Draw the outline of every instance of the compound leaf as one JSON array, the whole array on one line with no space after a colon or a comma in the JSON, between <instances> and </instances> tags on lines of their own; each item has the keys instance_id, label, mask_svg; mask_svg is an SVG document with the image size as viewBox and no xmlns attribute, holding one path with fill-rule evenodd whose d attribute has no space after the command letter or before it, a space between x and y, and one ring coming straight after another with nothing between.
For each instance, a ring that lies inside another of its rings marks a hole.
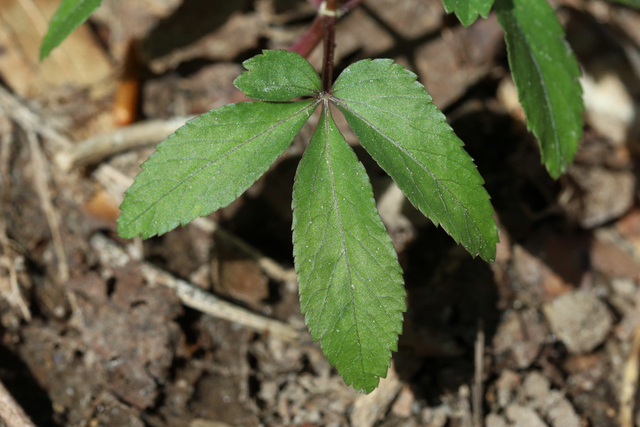
<instances>
[{"instance_id":1,"label":"compound leaf","mask_svg":"<svg viewBox=\"0 0 640 427\"><path fill-rule=\"evenodd\" d=\"M432 102L432 98L416 80L417 76L389 59L376 60L363 60L349 66L338 78L335 84L332 99L343 113L363 146L386 172L392 177L411 202L437 225L441 224L444 229L473 255L479 254L486 260L494 260L496 251L497 230L488 194L482 186L484 182L471 158L463 148L463 143L445 121L445 117Z\"/></svg>"},{"instance_id":2,"label":"compound leaf","mask_svg":"<svg viewBox=\"0 0 640 427\"><path fill-rule=\"evenodd\" d=\"M70 34L90 16L100 5L103 0L62 0L50 22L48 30L41 45L40 56L41 61Z\"/></svg>"},{"instance_id":3,"label":"compound leaf","mask_svg":"<svg viewBox=\"0 0 640 427\"><path fill-rule=\"evenodd\" d=\"M462 24L467 27L474 23L479 15L486 19L493 4L493 0L443 0L444 6L447 13L455 12L456 15Z\"/></svg>"},{"instance_id":4,"label":"compound leaf","mask_svg":"<svg viewBox=\"0 0 640 427\"><path fill-rule=\"evenodd\" d=\"M579 78L581 74L578 64L570 48L564 38L563 30L551 7L545 0L496 0L496 10L499 22L505 33L509 60L513 77L526 118L528 128L532 130L539 142L542 160L551 176L558 178L572 161L577 150L583 127L582 113L584 109Z\"/></svg>"},{"instance_id":5,"label":"compound leaf","mask_svg":"<svg viewBox=\"0 0 640 427\"><path fill-rule=\"evenodd\" d=\"M390 363L391 351L397 349L398 336L402 328L402 312L406 309L402 274L393 245L377 212L370 183L366 171L340 133L326 106L316 131L298 167L293 194L293 221L295 265L300 285L301 308L313 337L319 341L331 364L335 365L347 384L352 384L356 390L370 392L378 385L380 377L385 377Z\"/></svg>"},{"instance_id":6,"label":"compound leaf","mask_svg":"<svg viewBox=\"0 0 640 427\"><path fill-rule=\"evenodd\" d=\"M251 102L230 104L204 114L186 124L158 146L157 150L144 164L133 185L128 189L121 207L122 213L118 220L118 231L121 236L129 238L140 235L144 238L162 234L174 228L180 224L184 225L198 217L207 215L233 201L262 175L292 141L317 104L315 100L287 103L273 103Z\"/></svg>"},{"instance_id":7,"label":"compound leaf","mask_svg":"<svg viewBox=\"0 0 640 427\"><path fill-rule=\"evenodd\" d=\"M321 82L317 73L308 61L297 53L283 50L264 50L263 53L243 62L246 71L236 78L234 85L249 97L265 101L286 101L301 96L313 96L321 91Z\"/></svg>"}]
</instances>

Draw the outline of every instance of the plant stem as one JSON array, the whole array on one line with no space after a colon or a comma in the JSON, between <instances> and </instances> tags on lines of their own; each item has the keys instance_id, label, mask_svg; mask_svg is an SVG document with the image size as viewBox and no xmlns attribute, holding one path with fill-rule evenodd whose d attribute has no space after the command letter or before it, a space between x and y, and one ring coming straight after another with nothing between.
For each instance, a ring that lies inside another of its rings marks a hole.
<instances>
[{"instance_id":1,"label":"plant stem","mask_svg":"<svg viewBox=\"0 0 640 427\"><path fill-rule=\"evenodd\" d=\"M298 53L303 57L307 58L313 50L323 38L323 16L319 13L305 31L287 50ZM364 1L365 0L349 0L343 5L338 8L337 20L344 15ZM321 2L317 0L311 0L314 5L318 3L317 7L320 7Z\"/></svg>"},{"instance_id":2,"label":"plant stem","mask_svg":"<svg viewBox=\"0 0 640 427\"><path fill-rule=\"evenodd\" d=\"M347 13L352 9L362 3L365 0L349 0L343 5L339 8L339 16L341 16Z\"/></svg>"},{"instance_id":3,"label":"plant stem","mask_svg":"<svg viewBox=\"0 0 640 427\"><path fill-rule=\"evenodd\" d=\"M305 31L292 45L287 48L287 50L298 53L306 59L318 44L322 38L322 32L323 22L321 16L317 15L309 26Z\"/></svg>"},{"instance_id":4,"label":"plant stem","mask_svg":"<svg viewBox=\"0 0 640 427\"><path fill-rule=\"evenodd\" d=\"M322 88L323 92L328 93L330 92L333 78L334 56L335 38L335 24L337 16L337 12L338 0L326 0L324 4L324 8L321 8L320 13L323 21L324 37L324 54L322 80Z\"/></svg>"}]
</instances>

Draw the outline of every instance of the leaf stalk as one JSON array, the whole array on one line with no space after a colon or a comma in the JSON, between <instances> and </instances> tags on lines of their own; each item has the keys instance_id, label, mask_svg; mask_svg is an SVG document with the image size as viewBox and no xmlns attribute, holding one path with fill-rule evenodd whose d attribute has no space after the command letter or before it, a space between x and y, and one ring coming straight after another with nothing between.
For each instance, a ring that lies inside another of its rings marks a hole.
<instances>
[{"instance_id":1,"label":"leaf stalk","mask_svg":"<svg viewBox=\"0 0 640 427\"><path fill-rule=\"evenodd\" d=\"M319 14L322 18L324 34L324 53L322 79L322 91L330 94L333 77L335 41L335 24L338 13L337 8L338 4L338 0L326 0L322 5L320 9Z\"/></svg>"},{"instance_id":2,"label":"leaf stalk","mask_svg":"<svg viewBox=\"0 0 640 427\"><path fill-rule=\"evenodd\" d=\"M316 0L311 1L317 8L319 12L307 29L304 32L296 41L287 48L288 51L296 52L306 58L310 55L314 48L319 44L323 37L323 16L320 12L321 1ZM365 0L349 0L338 8L336 19L339 19L363 2Z\"/></svg>"}]
</instances>

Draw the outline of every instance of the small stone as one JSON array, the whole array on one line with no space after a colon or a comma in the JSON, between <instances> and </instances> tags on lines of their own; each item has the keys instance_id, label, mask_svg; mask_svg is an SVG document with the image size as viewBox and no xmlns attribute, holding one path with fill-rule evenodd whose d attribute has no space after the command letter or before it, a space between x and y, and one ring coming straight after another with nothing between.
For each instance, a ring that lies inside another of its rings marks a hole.
<instances>
[{"instance_id":1,"label":"small stone","mask_svg":"<svg viewBox=\"0 0 640 427\"><path fill-rule=\"evenodd\" d=\"M518 374L510 370L504 370L501 374L495 384L496 385L497 403L502 408L506 407L512 400L516 389L520 386L521 380Z\"/></svg>"},{"instance_id":2,"label":"small stone","mask_svg":"<svg viewBox=\"0 0 640 427\"><path fill-rule=\"evenodd\" d=\"M443 405L436 407L428 407L423 409L421 413L421 417L422 425L429 427L443 427L447 424L449 411L447 407Z\"/></svg>"},{"instance_id":3,"label":"small stone","mask_svg":"<svg viewBox=\"0 0 640 427\"><path fill-rule=\"evenodd\" d=\"M584 195L574 202L581 208L577 216L580 223L585 229L593 228L613 219L621 217L633 206L634 199L635 179L633 172L628 170L616 171L610 170L603 167L591 167L580 165L573 165L567 173L577 184L578 188L587 189ZM569 214L576 208L567 206Z\"/></svg>"},{"instance_id":4,"label":"small stone","mask_svg":"<svg viewBox=\"0 0 640 427\"><path fill-rule=\"evenodd\" d=\"M612 316L603 302L588 292L578 290L563 295L544 305L543 310L549 322L551 330L559 340L563 341L570 353L577 354L590 352L604 341L612 327Z\"/></svg>"},{"instance_id":5,"label":"small stone","mask_svg":"<svg viewBox=\"0 0 640 427\"><path fill-rule=\"evenodd\" d=\"M393 404L391 409L391 413L401 418L407 418L411 416L412 408L415 398L413 392L409 386L405 385L401 390L398 396Z\"/></svg>"},{"instance_id":6,"label":"small stone","mask_svg":"<svg viewBox=\"0 0 640 427\"><path fill-rule=\"evenodd\" d=\"M508 427L508 425L505 419L501 416L497 414L493 413L491 413L485 417L485 427Z\"/></svg>"},{"instance_id":7,"label":"small stone","mask_svg":"<svg viewBox=\"0 0 640 427\"><path fill-rule=\"evenodd\" d=\"M517 426L538 427L547 427L547 426L536 412L530 408L515 404L513 404L506 408L506 413L507 417L511 422Z\"/></svg>"},{"instance_id":8,"label":"small stone","mask_svg":"<svg viewBox=\"0 0 640 427\"><path fill-rule=\"evenodd\" d=\"M556 402L552 407L548 408L547 417L551 422L553 427L581 427L581 420L580 418L571 404L563 394L556 390L554 390L550 393L549 400Z\"/></svg>"},{"instance_id":9,"label":"small stone","mask_svg":"<svg viewBox=\"0 0 640 427\"><path fill-rule=\"evenodd\" d=\"M535 371L528 374L523 383L523 391L526 397L532 401L532 406L539 409L545 406L550 387L550 381L540 373Z\"/></svg>"},{"instance_id":10,"label":"small stone","mask_svg":"<svg viewBox=\"0 0 640 427\"><path fill-rule=\"evenodd\" d=\"M497 354L511 352L511 355L518 368L524 369L528 367L536 360L541 348L548 336L549 332L541 315L534 309L529 308L519 311L511 311L506 314L504 320L500 325L493 341L494 349Z\"/></svg>"}]
</instances>

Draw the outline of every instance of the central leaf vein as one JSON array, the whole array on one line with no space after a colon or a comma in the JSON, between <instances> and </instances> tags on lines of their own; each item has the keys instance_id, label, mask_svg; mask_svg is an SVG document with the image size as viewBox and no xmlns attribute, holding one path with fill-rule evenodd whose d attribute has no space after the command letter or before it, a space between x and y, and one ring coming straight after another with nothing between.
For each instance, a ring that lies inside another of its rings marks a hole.
<instances>
[{"instance_id":1,"label":"central leaf vein","mask_svg":"<svg viewBox=\"0 0 640 427\"><path fill-rule=\"evenodd\" d=\"M466 206L460 201L458 197L449 190L432 171L419 161L404 147L396 142L395 140L380 129L373 123L367 120L360 114L341 99L335 97L335 101L341 105L369 127L389 142L407 157L413 161L417 166L429 174L436 183L436 190L445 210L449 213L449 208L442 194L441 189L444 189L465 213L465 224L470 219L475 222L471 217ZM415 187L420 193L425 205L428 206L428 201L422 192L420 183L416 181L413 172L413 168L408 167L405 163ZM467 237L470 238L472 237L467 226ZM453 228L457 228L455 222L450 221ZM406 157L401 156L404 162ZM365 105L369 104L361 103Z\"/></svg>"}]
</instances>

